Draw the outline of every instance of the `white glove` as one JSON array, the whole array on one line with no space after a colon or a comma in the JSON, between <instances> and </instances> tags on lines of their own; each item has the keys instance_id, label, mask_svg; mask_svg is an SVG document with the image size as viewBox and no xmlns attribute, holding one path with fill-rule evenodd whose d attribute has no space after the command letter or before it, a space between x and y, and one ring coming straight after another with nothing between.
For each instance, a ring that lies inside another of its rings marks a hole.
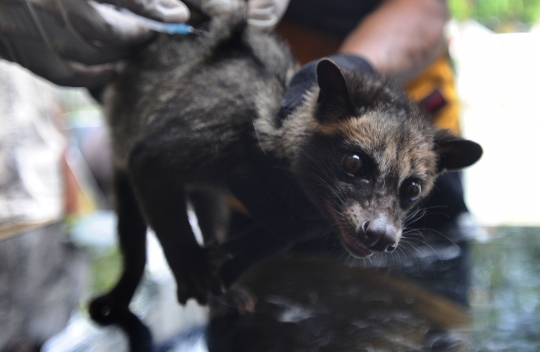
<instances>
[{"instance_id":1,"label":"white glove","mask_svg":"<svg viewBox=\"0 0 540 352\"><path fill-rule=\"evenodd\" d=\"M249 0L248 4L249 12L249 24L256 28L265 29L272 29L281 19L289 3L289 0Z\"/></svg>"},{"instance_id":2,"label":"white glove","mask_svg":"<svg viewBox=\"0 0 540 352\"><path fill-rule=\"evenodd\" d=\"M289 0L248 0L249 19L248 21L251 26L264 30L271 29L277 24L283 15L288 5ZM246 0L186 0L186 2L199 8L211 16L218 16L223 15L235 10L239 2L243 2Z\"/></svg>"},{"instance_id":3,"label":"white glove","mask_svg":"<svg viewBox=\"0 0 540 352\"><path fill-rule=\"evenodd\" d=\"M0 57L15 62L54 83L65 86L94 87L106 84L117 75L112 62L124 57L135 47L151 39L152 33L137 21L115 10L111 6L85 0L0 0ZM176 0L100 0L124 8L140 15L164 22L185 22L189 17L189 11L184 4Z\"/></svg>"}]
</instances>

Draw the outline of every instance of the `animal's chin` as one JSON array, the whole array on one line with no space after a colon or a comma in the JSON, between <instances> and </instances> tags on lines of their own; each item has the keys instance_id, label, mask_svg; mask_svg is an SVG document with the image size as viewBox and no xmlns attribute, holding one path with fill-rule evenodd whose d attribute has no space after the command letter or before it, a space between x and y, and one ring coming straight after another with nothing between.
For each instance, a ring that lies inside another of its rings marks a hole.
<instances>
[{"instance_id":1,"label":"animal's chin","mask_svg":"<svg viewBox=\"0 0 540 352\"><path fill-rule=\"evenodd\" d=\"M332 207L330 202L326 202L326 207L328 212L337 226L338 224L339 234L340 238L343 245L348 252L352 255L359 258L364 258L369 257L373 255L373 251L369 250L365 245L365 244L358 239L354 237L356 235L350 233L346 228L341 219L341 218Z\"/></svg>"},{"instance_id":2,"label":"animal's chin","mask_svg":"<svg viewBox=\"0 0 540 352\"><path fill-rule=\"evenodd\" d=\"M350 254L356 257L363 258L369 257L373 255L373 251L372 251L367 248L358 240L343 232L341 232L340 235L344 247L348 250Z\"/></svg>"}]
</instances>

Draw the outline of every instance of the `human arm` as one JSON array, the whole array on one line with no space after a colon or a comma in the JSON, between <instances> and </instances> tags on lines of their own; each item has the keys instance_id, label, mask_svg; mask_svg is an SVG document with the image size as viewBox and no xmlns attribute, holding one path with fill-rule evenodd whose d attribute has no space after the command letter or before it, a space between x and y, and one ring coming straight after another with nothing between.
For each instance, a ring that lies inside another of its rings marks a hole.
<instances>
[{"instance_id":1,"label":"human arm","mask_svg":"<svg viewBox=\"0 0 540 352\"><path fill-rule=\"evenodd\" d=\"M395 80L399 83L404 83L417 75L445 51L446 44L444 33L444 26L449 17L449 12L445 0L385 0L377 9L370 14L349 34L340 47L339 52L353 54L361 56L368 60L379 73Z\"/></svg>"}]
</instances>

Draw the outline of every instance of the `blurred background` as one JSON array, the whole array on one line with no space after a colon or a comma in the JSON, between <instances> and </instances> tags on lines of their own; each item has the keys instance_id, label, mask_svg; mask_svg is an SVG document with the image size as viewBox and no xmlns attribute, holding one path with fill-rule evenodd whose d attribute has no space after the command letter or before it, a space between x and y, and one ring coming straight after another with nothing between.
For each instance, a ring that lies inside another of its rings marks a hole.
<instances>
[{"instance_id":1,"label":"blurred background","mask_svg":"<svg viewBox=\"0 0 540 352\"><path fill-rule=\"evenodd\" d=\"M462 123L464 136L480 143L484 149L484 155L479 163L464 172L467 202L474 218L469 220L474 231L472 259L473 281L469 297L472 309L471 349L481 351L540 351L540 228L540 70L540 0L448 0L453 18L447 29L450 51L457 75L459 93L462 103ZM120 260L115 241L115 219L111 209L110 186L103 175L110 173L107 156L95 159L95 150L103 150L107 142L102 112L85 90L60 88L39 81L57 102L57 116L52 119L60 127L57 133L66 135L68 142L65 149L65 168L59 171L68 175L70 195L68 205L69 215L65 223L70 245L73 272L65 285L80 285L76 297L69 298L77 305L75 310L62 313L70 320L67 329L60 328L43 346L43 351L109 351L127 345L124 336L114 328L100 329L87 319L86 306L89 298L107 290L115 282L120 269ZM205 351L201 333L207 319L207 311L192 302L183 308L176 303L173 281L155 238L149 237L149 263L145 280L134 302L134 310L151 328L157 343L174 350ZM36 215L34 219L20 219L0 224L0 240L7 241L14 228L28 231L53 221L59 216L55 210L60 206L53 203L44 205L49 213ZM12 76L19 80L29 80L21 70ZM10 312L9 302L1 302L0 311ZM90 174L90 168L101 171L102 175ZM13 65L2 63L9 66L9 70L20 70ZM9 335L0 333L0 342ZM34 150L29 157L40 157ZM21 323L26 329L33 324Z\"/></svg>"},{"instance_id":2,"label":"blurred background","mask_svg":"<svg viewBox=\"0 0 540 352\"><path fill-rule=\"evenodd\" d=\"M448 26L451 54L455 62L458 81L458 89L462 103L462 121L465 135L483 145L485 153L480 163L466 172L467 200L472 212L484 226L519 225L540 226L540 185L537 181L540 175L540 164L535 156L540 149L540 140L537 136L540 129L540 108L536 102L539 91L540 71L538 64L540 57L540 26L537 21L540 8L540 1L506 1L502 0L482 1L453 0L449 2L455 20Z\"/></svg>"}]
</instances>

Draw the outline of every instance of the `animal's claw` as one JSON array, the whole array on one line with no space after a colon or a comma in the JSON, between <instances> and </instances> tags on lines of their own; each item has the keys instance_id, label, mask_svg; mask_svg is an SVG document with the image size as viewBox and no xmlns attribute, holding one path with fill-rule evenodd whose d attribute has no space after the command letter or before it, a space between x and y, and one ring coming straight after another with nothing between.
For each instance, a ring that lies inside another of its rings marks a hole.
<instances>
[{"instance_id":1,"label":"animal's claw","mask_svg":"<svg viewBox=\"0 0 540 352\"><path fill-rule=\"evenodd\" d=\"M210 300L210 312L213 318L221 317L232 314L241 315L254 312L257 301L256 297L248 290L243 287L234 287L223 295L217 296L212 296Z\"/></svg>"}]
</instances>

